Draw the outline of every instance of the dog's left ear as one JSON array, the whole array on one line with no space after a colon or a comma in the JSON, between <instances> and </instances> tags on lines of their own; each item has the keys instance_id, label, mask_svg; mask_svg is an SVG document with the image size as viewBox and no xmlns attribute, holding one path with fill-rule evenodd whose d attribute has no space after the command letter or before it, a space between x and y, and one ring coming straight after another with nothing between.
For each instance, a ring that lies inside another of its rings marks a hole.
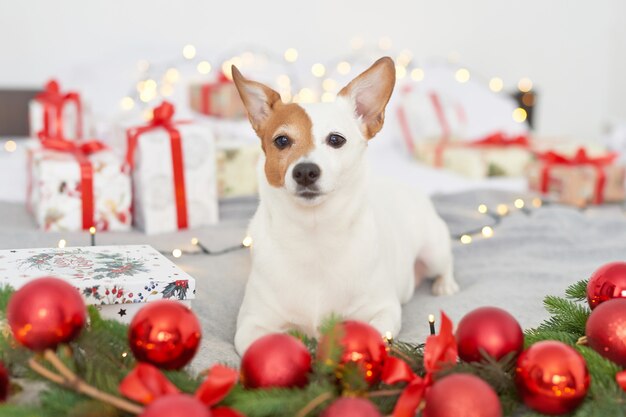
<instances>
[{"instance_id":1,"label":"dog's left ear","mask_svg":"<svg viewBox=\"0 0 626 417\"><path fill-rule=\"evenodd\" d=\"M375 136L382 128L384 121L384 114L385 108L391 96L395 82L395 66L393 60L388 57L383 57L378 60L369 68L358 76L339 92L339 96L343 96L349 100L354 104L356 115L360 120L364 136L369 139Z\"/></svg>"}]
</instances>

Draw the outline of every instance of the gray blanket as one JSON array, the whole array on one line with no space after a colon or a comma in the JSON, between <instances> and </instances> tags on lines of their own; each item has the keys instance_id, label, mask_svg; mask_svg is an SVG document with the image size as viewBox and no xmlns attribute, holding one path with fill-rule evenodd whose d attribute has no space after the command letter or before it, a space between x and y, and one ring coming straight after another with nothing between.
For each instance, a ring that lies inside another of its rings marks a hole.
<instances>
[{"instance_id":1,"label":"gray blanket","mask_svg":"<svg viewBox=\"0 0 626 417\"><path fill-rule=\"evenodd\" d=\"M456 242L454 246L456 276L461 288L460 294L448 297L435 297L430 294L429 283L422 284L411 301L403 308L403 325L400 339L420 343L428 333L427 316L444 310L456 324L465 313L479 306L490 305L505 308L518 319L523 328L535 326L546 317L541 301L546 294L561 294L567 285L588 276L595 269L606 262L626 259L626 217L621 207L609 206L582 211L562 206L546 206L528 212L516 211L505 217L495 230L491 239L476 238L469 246ZM202 346L192 365L194 369L200 370L217 361L236 366L240 362L233 346L236 317L249 269L249 259L245 249L219 256L185 256L175 260L178 265L197 279L197 298L192 305L203 326ZM97 236L99 244L149 244L160 250L190 247L190 239L195 236L211 249L218 249L240 243L245 233L246 224L257 203L252 200L239 200L221 204L222 221L218 225L197 230L148 237L138 232L120 233L102 233ZM89 245L88 233L44 233L37 231L32 220L20 204L0 203L0 249L55 246L60 238L66 239L69 245ZM476 212L478 204L512 203L516 195L490 191L477 191L460 194L435 197L435 204L455 235L490 223L491 219Z\"/></svg>"}]
</instances>

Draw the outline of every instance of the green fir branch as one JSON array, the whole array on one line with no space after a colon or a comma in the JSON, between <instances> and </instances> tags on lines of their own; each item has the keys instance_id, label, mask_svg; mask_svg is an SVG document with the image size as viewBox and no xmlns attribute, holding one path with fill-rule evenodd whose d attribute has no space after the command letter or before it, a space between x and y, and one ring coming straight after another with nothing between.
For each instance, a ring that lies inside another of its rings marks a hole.
<instances>
[{"instance_id":1,"label":"green fir branch","mask_svg":"<svg viewBox=\"0 0 626 417\"><path fill-rule=\"evenodd\" d=\"M565 290L566 298L575 301L583 301L587 299L587 292L588 280L581 280L571 285Z\"/></svg>"}]
</instances>

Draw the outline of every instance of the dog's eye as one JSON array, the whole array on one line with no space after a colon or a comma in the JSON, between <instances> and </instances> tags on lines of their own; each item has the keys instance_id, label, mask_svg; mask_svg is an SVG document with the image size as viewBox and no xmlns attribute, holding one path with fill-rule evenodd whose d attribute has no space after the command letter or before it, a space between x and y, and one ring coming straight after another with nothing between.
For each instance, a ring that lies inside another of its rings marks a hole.
<instances>
[{"instance_id":1,"label":"dog's eye","mask_svg":"<svg viewBox=\"0 0 626 417\"><path fill-rule=\"evenodd\" d=\"M327 144L332 147L335 148L339 148L343 146L346 142L346 139L342 136L338 134L333 133L328 136L327 140Z\"/></svg>"},{"instance_id":2,"label":"dog's eye","mask_svg":"<svg viewBox=\"0 0 626 417\"><path fill-rule=\"evenodd\" d=\"M277 137L274 140L274 145L280 150L282 150L288 147L291 143L291 140L286 136L282 135Z\"/></svg>"}]
</instances>

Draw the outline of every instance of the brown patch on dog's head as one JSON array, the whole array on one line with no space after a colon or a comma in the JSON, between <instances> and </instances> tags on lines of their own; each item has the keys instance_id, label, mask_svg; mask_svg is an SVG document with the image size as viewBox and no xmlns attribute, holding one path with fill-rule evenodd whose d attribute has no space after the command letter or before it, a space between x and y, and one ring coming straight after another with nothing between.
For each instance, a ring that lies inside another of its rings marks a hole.
<instances>
[{"instance_id":1,"label":"brown patch on dog's head","mask_svg":"<svg viewBox=\"0 0 626 417\"><path fill-rule=\"evenodd\" d=\"M384 121L384 114L385 108L392 94L395 83L395 66L393 60L388 57L383 57L378 60L369 68L358 76L340 91L338 95L346 98L354 104L356 115L360 119L363 135L368 139L374 137L382 128Z\"/></svg>"},{"instance_id":2,"label":"brown patch on dog's head","mask_svg":"<svg viewBox=\"0 0 626 417\"><path fill-rule=\"evenodd\" d=\"M295 103L286 104L281 101L280 96L277 92L263 84L245 79L237 68L233 65L232 70L233 79L246 108L251 125L261 140L266 159L265 166L265 173L269 184L276 187L284 186L286 171L292 163L308 153L313 149L314 145L311 120L303 108ZM285 149L279 149L273 141L280 136L285 136L292 142Z\"/></svg>"}]
</instances>

